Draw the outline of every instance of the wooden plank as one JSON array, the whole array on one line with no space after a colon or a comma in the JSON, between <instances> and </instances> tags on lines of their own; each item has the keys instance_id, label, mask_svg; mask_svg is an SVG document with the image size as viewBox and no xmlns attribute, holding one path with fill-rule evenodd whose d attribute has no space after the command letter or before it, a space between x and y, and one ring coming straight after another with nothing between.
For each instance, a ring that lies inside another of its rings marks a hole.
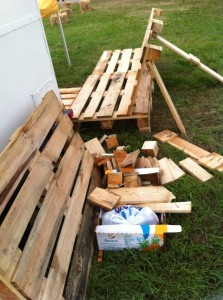
<instances>
[{"instance_id":1,"label":"wooden plank","mask_svg":"<svg viewBox=\"0 0 223 300\"><path fill-rule=\"evenodd\" d=\"M154 135L152 136L155 138L159 141L163 143L167 142L173 138L178 136L179 135L169 130L165 130L161 132Z\"/></svg>"},{"instance_id":2,"label":"wooden plank","mask_svg":"<svg viewBox=\"0 0 223 300\"><path fill-rule=\"evenodd\" d=\"M79 93L76 98L74 102L71 106L70 108L73 109L73 118L76 119L80 116L81 112L90 96L99 78L99 75L90 75L87 79Z\"/></svg>"},{"instance_id":3,"label":"wooden plank","mask_svg":"<svg viewBox=\"0 0 223 300\"><path fill-rule=\"evenodd\" d=\"M165 100L175 121L181 133L182 133L185 135L186 135L186 131L181 119L168 92L160 75L158 71L154 62L149 61L148 63L160 89Z\"/></svg>"},{"instance_id":4,"label":"wooden plank","mask_svg":"<svg viewBox=\"0 0 223 300\"><path fill-rule=\"evenodd\" d=\"M62 159L53 181L51 183L36 219L16 269L11 281L24 295L33 299L37 299L44 277L55 241L66 205L66 200L67 200L72 187L73 182L77 172L83 151L83 143L79 135L75 134L68 149Z\"/></svg>"},{"instance_id":5,"label":"wooden plank","mask_svg":"<svg viewBox=\"0 0 223 300\"><path fill-rule=\"evenodd\" d=\"M92 73L93 75L97 74L98 75L102 75L104 72L106 68L110 58L112 54L112 51L104 51L101 56L93 72Z\"/></svg>"},{"instance_id":6,"label":"wooden plank","mask_svg":"<svg viewBox=\"0 0 223 300\"><path fill-rule=\"evenodd\" d=\"M131 70L133 71L137 71L141 68L141 64L140 60L142 55L142 48L138 48L134 49L134 52L132 61Z\"/></svg>"},{"instance_id":7,"label":"wooden plank","mask_svg":"<svg viewBox=\"0 0 223 300\"><path fill-rule=\"evenodd\" d=\"M61 97L62 100L71 100L69 99L73 100L77 97L76 96L75 94L62 94Z\"/></svg>"},{"instance_id":8,"label":"wooden plank","mask_svg":"<svg viewBox=\"0 0 223 300\"><path fill-rule=\"evenodd\" d=\"M113 74L115 70L115 68L117 64L119 56L121 52L121 50L114 50L112 54L112 56L109 62L108 61L108 66L105 72L107 74Z\"/></svg>"},{"instance_id":9,"label":"wooden plank","mask_svg":"<svg viewBox=\"0 0 223 300\"><path fill-rule=\"evenodd\" d=\"M112 116L114 111L115 106L123 84L125 77L126 74L124 73L120 73L116 72L113 77L106 96L105 97L102 103L98 113L97 116L98 118L108 116Z\"/></svg>"},{"instance_id":10,"label":"wooden plank","mask_svg":"<svg viewBox=\"0 0 223 300\"><path fill-rule=\"evenodd\" d=\"M72 122L67 115L64 115L50 139L46 146L44 148L42 153L52 161L56 162L63 148L65 143L70 135L73 128L73 124Z\"/></svg>"},{"instance_id":11,"label":"wooden plank","mask_svg":"<svg viewBox=\"0 0 223 300\"><path fill-rule=\"evenodd\" d=\"M133 92L135 88L135 84L137 72L133 71L129 71L128 73L128 77L123 93L119 107L117 113L118 117L120 115L127 115L129 110L129 108L132 103L132 98Z\"/></svg>"},{"instance_id":12,"label":"wooden plank","mask_svg":"<svg viewBox=\"0 0 223 300\"><path fill-rule=\"evenodd\" d=\"M124 167L130 164L132 164L134 167L137 158L140 152L140 150L138 149L128 154L121 164L122 167Z\"/></svg>"},{"instance_id":13,"label":"wooden plank","mask_svg":"<svg viewBox=\"0 0 223 300\"><path fill-rule=\"evenodd\" d=\"M192 157L196 159L198 159L204 156L206 156L210 154L209 152L197 146L196 146L189 142L185 141L185 140L178 137L175 137L168 141L169 144L178 149L182 151Z\"/></svg>"},{"instance_id":14,"label":"wooden plank","mask_svg":"<svg viewBox=\"0 0 223 300\"><path fill-rule=\"evenodd\" d=\"M190 61L196 65L202 70L211 76L223 83L223 78L221 75L214 71L204 64L200 62L199 58L198 58L191 54L189 54L179 48L162 37L157 34L154 34L154 37L158 40L163 44L172 50L176 53L189 61Z\"/></svg>"},{"instance_id":15,"label":"wooden plank","mask_svg":"<svg viewBox=\"0 0 223 300\"><path fill-rule=\"evenodd\" d=\"M198 163L203 166L212 170L214 170L219 169L223 167L223 156L222 156L219 154L214 152L210 154L210 155L202 157L198 160Z\"/></svg>"},{"instance_id":16,"label":"wooden plank","mask_svg":"<svg viewBox=\"0 0 223 300\"><path fill-rule=\"evenodd\" d=\"M151 30L152 25L153 21L153 17L155 13L155 12L154 8L152 8L150 16L148 22L145 34L142 45L141 49L142 48L144 48L148 43L150 39L152 33Z\"/></svg>"},{"instance_id":17,"label":"wooden plank","mask_svg":"<svg viewBox=\"0 0 223 300\"><path fill-rule=\"evenodd\" d=\"M110 191L120 196L121 196L121 198L118 203L118 205L128 205L126 204L135 205L140 205L144 203L155 202L171 202L175 197L173 194L164 187L160 186L150 186L146 187L126 188L113 189L109 189L109 192Z\"/></svg>"},{"instance_id":18,"label":"wooden plank","mask_svg":"<svg viewBox=\"0 0 223 300\"><path fill-rule=\"evenodd\" d=\"M92 118L94 114L98 108L100 104L104 93L106 89L110 78L110 74L103 74L100 79L100 80L99 84L96 90L93 94L90 102L84 113L84 118Z\"/></svg>"},{"instance_id":19,"label":"wooden plank","mask_svg":"<svg viewBox=\"0 0 223 300\"><path fill-rule=\"evenodd\" d=\"M120 198L120 196L116 195L116 194L101 188L95 188L95 190L88 196L88 200L95 205L96 205L105 209L106 210L111 210L118 202Z\"/></svg>"},{"instance_id":20,"label":"wooden plank","mask_svg":"<svg viewBox=\"0 0 223 300\"><path fill-rule=\"evenodd\" d=\"M124 49L122 52L122 54L119 64L117 71L118 72L127 72L129 69L130 64L130 60L132 53L132 49Z\"/></svg>"},{"instance_id":21,"label":"wooden plank","mask_svg":"<svg viewBox=\"0 0 223 300\"><path fill-rule=\"evenodd\" d=\"M97 154L97 155L100 154L105 153L105 151L102 146L98 139L96 138L94 138L90 140L86 142L85 141L85 146L86 148L92 155Z\"/></svg>"},{"instance_id":22,"label":"wooden plank","mask_svg":"<svg viewBox=\"0 0 223 300\"><path fill-rule=\"evenodd\" d=\"M206 181L211 179L213 176L200 166L193 160L190 158L186 158L186 159L179 162L179 165L183 168L189 173L196 178L202 181L202 182L206 182Z\"/></svg>"},{"instance_id":23,"label":"wooden plank","mask_svg":"<svg viewBox=\"0 0 223 300\"><path fill-rule=\"evenodd\" d=\"M2 275L6 278L10 278L14 271L20 257L21 252L18 248L18 246L37 204L50 177L53 172L53 167L52 163L48 159L41 155L27 178L3 222L0 229L0 238L1 242L0 247L0 270ZM18 219L20 220L18 223Z\"/></svg>"},{"instance_id":24,"label":"wooden plank","mask_svg":"<svg viewBox=\"0 0 223 300\"><path fill-rule=\"evenodd\" d=\"M163 158L159 160L159 165L162 170L161 179L161 184L163 184L163 185L171 183L175 181L184 175L186 174L172 161L166 158Z\"/></svg>"},{"instance_id":25,"label":"wooden plank","mask_svg":"<svg viewBox=\"0 0 223 300\"><path fill-rule=\"evenodd\" d=\"M49 92L44 98L40 105L23 126L22 133L18 138L13 140L3 151L0 155L0 174L5 174L0 179L0 204L3 202L4 198L8 193L15 181L18 177L27 167L34 156L37 148L41 145L60 112L63 110L63 106L56 97L53 92Z\"/></svg>"},{"instance_id":26,"label":"wooden plank","mask_svg":"<svg viewBox=\"0 0 223 300\"><path fill-rule=\"evenodd\" d=\"M70 204L64 222L58 242L56 250L53 259L52 264L43 294L42 299L54 299L56 300L60 297L62 297L63 292L70 261L75 240L79 230L79 226L82 216L82 211L90 179L93 164L93 160L89 152L86 150L82 163L81 168L78 175L74 190L72 194Z\"/></svg>"},{"instance_id":27,"label":"wooden plank","mask_svg":"<svg viewBox=\"0 0 223 300\"><path fill-rule=\"evenodd\" d=\"M72 87L70 88L59 88L60 95L61 94L77 94L81 89L81 87Z\"/></svg>"},{"instance_id":28,"label":"wooden plank","mask_svg":"<svg viewBox=\"0 0 223 300\"><path fill-rule=\"evenodd\" d=\"M135 101L135 106L133 112L135 114L148 114L150 110L149 105L150 94L152 93L151 88L151 83L152 79L149 70L146 68L145 67L142 73L139 85L137 91Z\"/></svg>"},{"instance_id":29,"label":"wooden plank","mask_svg":"<svg viewBox=\"0 0 223 300\"><path fill-rule=\"evenodd\" d=\"M189 201L187 202L180 202L162 203L153 203L143 204L140 206L145 207L149 207L156 213L191 213L191 202Z\"/></svg>"},{"instance_id":30,"label":"wooden plank","mask_svg":"<svg viewBox=\"0 0 223 300\"><path fill-rule=\"evenodd\" d=\"M124 160L127 156L127 152L123 150L118 150L120 151L114 151L114 154L116 162L118 166L118 170L119 168L120 172L125 173L125 172L128 173L134 172L134 168L132 164L129 165L125 167L122 167L121 165Z\"/></svg>"},{"instance_id":31,"label":"wooden plank","mask_svg":"<svg viewBox=\"0 0 223 300\"><path fill-rule=\"evenodd\" d=\"M96 122L100 121L100 124L104 123L102 127L101 125L101 129L112 129L113 121L118 120L124 120L139 119L143 119L147 117L145 114L137 114L122 116L117 116L117 111L114 111L113 115L111 116L100 117L100 120L98 117L98 113L97 111L91 119L84 119L84 114L82 113L78 119L77 121L80 122ZM108 127L106 126L107 122L111 122ZM148 118L147 119L148 121Z\"/></svg>"},{"instance_id":32,"label":"wooden plank","mask_svg":"<svg viewBox=\"0 0 223 300\"><path fill-rule=\"evenodd\" d=\"M71 260L70 264L70 268L67 280L65 291L65 300L74 300L85 299L85 296L87 288L88 277L90 270L94 247L94 234L96 222L95 223L97 210L95 206L87 202L85 204L80 230L77 239L76 244ZM99 168L93 168L92 176L89 189L89 194L93 191L96 186L101 186L101 176Z\"/></svg>"}]
</instances>

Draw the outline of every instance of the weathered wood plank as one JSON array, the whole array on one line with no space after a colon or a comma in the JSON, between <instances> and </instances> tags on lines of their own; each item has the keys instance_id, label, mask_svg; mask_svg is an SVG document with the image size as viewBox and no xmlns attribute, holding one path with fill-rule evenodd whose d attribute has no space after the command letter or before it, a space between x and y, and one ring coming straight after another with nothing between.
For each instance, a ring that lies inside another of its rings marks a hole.
<instances>
[{"instance_id":1,"label":"weathered wood plank","mask_svg":"<svg viewBox=\"0 0 223 300\"><path fill-rule=\"evenodd\" d=\"M202 182L206 182L206 181L211 179L213 176L200 166L193 160L190 158L186 158L186 159L179 162L179 165L183 168L190 174L196 178L202 181Z\"/></svg>"},{"instance_id":2,"label":"weathered wood plank","mask_svg":"<svg viewBox=\"0 0 223 300\"><path fill-rule=\"evenodd\" d=\"M161 186L148 186L148 187L126 188L113 189L109 189L109 191L121 196L121 198L118 203L118 205L124 205L128 204L135 205L152 202L171 202L175 197L172 193L165 188Z\"/></svg>"},{"instance_id":3,"label":"weathered wood plank","mask_svg":"<svg viewBox=\"0 0 223 300\"><path fill-rule=\"evenodd\" d=\"M105 72L105 73L110 74L114 73L116 65L117 65L118 59L121 52L121 50L114 50L112 54L112 56L109 62L108 61L108 66Z\"/></svg>"},{"instance_id":4,"label":"weathered wood plank","mask_svg":"<svg viewBox=\"0 0 223 300\"><path fill-rule=\"evenodd\" d=\"M48 159L41 155L29 175L21 189L8 213L1 226L0 231L0 266L1 274L6 278L10 278L18 262L21 252L18 248L19 243L24 233L28 223L37 205L41 195L50 177L53 172L53 167L52 163ZM17 221L20 219L20 222Z\"/></svg>"},{"instance_id":5,"label":"weathered wood plank","mask_svg":"<svg viewBox=\"0 0 223 300\"><path fill-rule=\"evenodd\" d=\"M184 175L186 174L171 160L166 158L163 158L159 160L159 165L162 170L161 177L161 184L163 184L163 185L171 183L175 181Z\"/></svg>"},{"instance_id":6,"label":"weathered wood plank","mask_svg":"<svg viewBox=\"0 0 223 300\"><path fill-rule=\"evenodd\" d=\"M101 56L92 74L95 75L95 74L98 75L102 75L104 72L108 64L110 58L112 54L112 51L104 51Z\"/></svg>"},{"instance_id":7,"label":"weathered wood plank","mask_svg":"<svg viewBox=\"0 0 223 300\"><path fill-rule=\"evenodd\" d=\"M73 128L73 124L72 122L67 115L64 115L50 139L46 146L45 147L42 153L52 161L56 162L63 148L66 141L71 133L71 132Z\"/></svg>"},{"instance_id":8,"label":"weathered wood plank","mask_svg":"<svg viewBox=\"0 0 223 300\"><path fill-rule=\"evenodd\" d=\"M128 154L127 155L126 157L121 164L122 167L124 167L130 164L133 164L134 167L137 158L140 152L140 150L138 149Z\"/></svg>"},{"instance_id":9,"label":"weathered wood plank","mask_svg":"<svg viewBox=\"0 0 223 300\"><path fill-rule=\"evenodd\" d=\"M66 287L65 292L65 300L74 300L85 299L85 296L87 288L88 277L90 270L91 262L94 248L93 244L93 240L96 222L96 214L97 210L95 206L87 202L84 209L81 227L76 244L74 253L71 260L71 265L69 273ZM98 168L94 168L90 185L89 192L90 194L96 186L101 186L101 177L100 172Z\"/></svg>"},{"instance_id":10,"label":"weathered wood plank","mask_svg":"<svg viewBox=\"0 0 223 300\"><path fill-rule=\"evenodd\" d=\"M114 111L115 106L123 84L125 77L126 74L124 73L119 73L115 72L113 77L106 96L105 97L102 103L98 113L97 116L98 118L108 116L112 116Z\"/></svg>"},{"instance_id":11,"label":"weathered wood plank","mask_svg":"<svg viewBox=\"0 0 223 300\"><path fill-rule=\"evenodd\" d=\"M145 207L149 207L156 213L191 213L191 202L189 201L187 202L180 202L162 203L153 203L143 204L140 206Z\"/></svg>"},{"instance_id":12,"label":"weathered wood plank","mask_svg":"<svg viewBox=\"0 0 223 300\"><path fill-rule=\"evenodd\" d=\"M66 201L71 190L73 181L77 172L83 151L83 143L79 135L77 133L72 140L70 145L61 161L61 162L53 180L48 190L29 237L24 249L18 265L12 278L12 282L24 295L29 297L32 299L37 299L44 277L50 257L59 228L66 205Z\"/></svg>"},{"instance_id":13,"label":"weathered wood plank","mask_svg":"<svg viewBox=\"0 0 223 300\"><path fill-rule=\"evenodd\" d=\"M134 52L132 61L131 70L134 71L138 71L141 67L141 62L140 62L142 54L142 50L141 48L137 48L133 50L135 51Z\"/></svg>"},{"instance_id":14,"label":"weathered wood plank","mask_svg":"<svg viewBox=\"0 0 223 300\"><path fill-rule=\"evenodd\" d=\"M132 53L132 49L124 49L122 52L122 54L119 64L117 71L118 72L127 72L129 69L130 64L130 60Z\"/></svg>"},{"instance_id":15,"label":"weathered wood plank","mask_svg":"<svg viewBox=\"0 0 223 300\"><path fill-rule=\"evenodd\" d=\"M102 99L104 93L107 87L110 77L110 75L108 74L103 74L101 78L98 86L96 90L93 94L90 102L87 108L84 113L84 118L92 118L94 114L98 108Z\"/></svg>"},{"instance_id":16,"label":"weathered wood plank","mask_svg":"<svg viewBox=\"0 0 223 300\"><path fill-rule=\"evenodd\" d=\"M66 279L66 275L68 271L71 256L75 240L79 230L79 225L83 214L81 214L85 200L85 199L93 165L93 158L87 150L83 159L83 160L75 186L74 190L72 194L70 204L67 212L54 256L48 279L47 278L46 287L43 293L42 299L54 299L56 300L60 297L62 297L64 286Z\"/></svg>"},{"instance_id":17,"label":"weathered wood plank","mask_svg":"<svg viewBox=\"0 0 223 300\"><path fill-rule=\"evenodd\" d=\"M98 80L100 75L96 74L94 75L90 75L85 82L82 88L76 98L74 102L71 106L70 108L73 109L73 118L76 119L80 116L81 112L90 96Z\"/></svg>"},{"instance_id":18,"label":"weathered wood plank","mask_svg":"<svg viewBox=\"0 0 223 300\"><path fill-rule=\"evenodd\" d=\"M119 103L119 107L117 111L117 115L127 115L129 110L130 105L132 105L132 98L133 92L135 88L135 85L137 72L133 71L129 71L128 73L128 77L125 88L124 89L120 104Z\"/></svg>"}]
</instances>

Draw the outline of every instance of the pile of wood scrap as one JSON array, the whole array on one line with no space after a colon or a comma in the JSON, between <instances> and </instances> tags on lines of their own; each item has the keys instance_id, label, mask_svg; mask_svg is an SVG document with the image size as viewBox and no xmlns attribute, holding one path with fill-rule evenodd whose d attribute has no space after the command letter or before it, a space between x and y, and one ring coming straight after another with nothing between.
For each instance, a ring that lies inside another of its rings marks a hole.
<instances>
[{"instance_id":1,"label":"pile of wood scrap","mask_svg":"<svg viewBox=\"0 0 223 300\"><path fill-rule=\"evenodd\" d=\"M157 156L159 152L157 141L145 141L141 149L137 149L133 152L127 153L125 146L120 146L116 135L107 136L105 135L99 140L95 138L86 142L85 146L94 158L95 165L101 168L104 175L103 188L97 188L88 196L88 200L94 204L107 210L110 210L116 207L127 205L148 206L156 212L165 213L191 213L191 202L180 202L170 203L176 197L162 184L170 183L176 180L185 174L171 159L163 158L158 160ZM108 150L112 149L112 153L107 153L101 145L104 141Z\"/></svg>"},{"instance_id":2,"label":"pile of wood scrap","mask_svg":"<svg viewBox=\"0 0 223 300\"><path fill-rule=\"evenodd\" d=\"M211 153L181 138L175 133L168 130L165 130L153 136L162 143L167 143L178 149L182 151L189 156L185 159L179 162L180 166L193 176L200 180L204 182L214 177L202 167L204 167L209 170L223 172L223 156L217 153L213 152Z\"/></svg>"}]
</instances>

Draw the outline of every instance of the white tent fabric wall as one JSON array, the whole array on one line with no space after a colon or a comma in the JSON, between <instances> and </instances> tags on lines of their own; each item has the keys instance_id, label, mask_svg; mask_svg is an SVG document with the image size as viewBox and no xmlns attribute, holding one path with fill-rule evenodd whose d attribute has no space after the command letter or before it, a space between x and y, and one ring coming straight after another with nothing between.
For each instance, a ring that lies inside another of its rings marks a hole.
<instances>
[{"instance_id":1,"label":"white tent fabric wall","mask_svg":"<svg viewBox=\"0 0 223 300\"><path fill-rule=\"evenodd\" d=\"M42 100L42 96L48 91L53 89L58 97L60 97L53 67L38 6L36 0L10 0L1 0L0 21L0 92L1 96L0 105L0 152L5 147L11 134L22 124Z\"/></svg>"}]
</instances>

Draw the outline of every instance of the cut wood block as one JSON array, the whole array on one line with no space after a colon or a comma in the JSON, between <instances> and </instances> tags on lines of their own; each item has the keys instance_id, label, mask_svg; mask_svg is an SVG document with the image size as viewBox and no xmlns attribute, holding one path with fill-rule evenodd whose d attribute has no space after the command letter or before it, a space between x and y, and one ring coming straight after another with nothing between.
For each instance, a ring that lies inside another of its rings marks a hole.
<instances>
[{"instance_id":1,"label":"cut wood block","mask_svg":"<svg viewBox=\"0 0 223 300\"><path fill-rule=\"evenodd\" d=\"M107 120L105 121L100 121L100 125L101 129L112 129L114 121L115 120Z\"/></svg>"},{"instance_id":2,"label":"cut wood block","mask_svg":"<svg viewBox=\"0 0 223 300\"><path fill-rule=\"evenodd\" d=\"M159 151L158 146L156 141L145 141L141 149L141 150L144 155L151 156L157 156L158 152Z\"/></svg>"},{"instance_id":3,"label":"cut wood block","mask_svg":"<svg viewBox=\"0 0 223 300\"><path fill-rule=\"evenodd\" d=\"M161 33L162 31L163 25L163 21L157 19L153 19L152 28L153 32L157 33Z\"/></svg>"},{"instance_id":4,"label":"cut wood block","mask_svg":"<svg viewBox=\"0 0 223 300\"><path fill-rule=\"evenodd\" d=\"M124 187L136 187L141 186L141 181L140 177L139 177L137 172L133 172L135 173L124 173Z\"/></svg>"},{"instance_id":5,"label":"cut wood block","mask_svg":"<svg viewBox=\"0 0 223 300\"><path fill-rule=\"evenodd\" d=\"M165 130L161 132L154 135L153 136L154 138L163 143L167 142L173 138L173 137L177 137L179 135L169 130Z\"/></svg>"},{"instance_id":6,"label":"cut wood block","mask_svg":"<svg viewBox=\"0 0 223 300\"><path fill-rule=\"evenodd\" d=\"M156 213L191 213L191 202L189 201L187 202L180 202L162 203L154 203L142 204L141 207L149 207Z\"/></svg>"},{"instance_id":7,"label":"cut wood block","mask_svg":"<svg viewBox=\"0 0 223 300\"><path fill-rule=\"evenodd\" d=\"M131 173L135 171L133 165L131 164L127 166L123 167L121 165L124 160L127 156L127 152L123 150L119 150L121 151L114 151L114 154L115 158L118 168L121 171L119 172L126 173Z\"/></svg>"},{"instance_id":8,"label":"cut wood block","mask_svg":"<svg viewBox=\"0 0 223 300\"><path fill-rule=\"evenodd\" d=\"M140 133L147 133L151 132L151 130L149 116L146 118L141 118L137 119L137 125Z\"/></svg>"},{"instance_id":9,"label":"cut wood block","mask_svg":"<svg viewBox=\"0 0 223 300\"><path fill-rule=\"evenodd\" d=\"M96 166L100 166L104 164L109 161L109 157L94 157L94 165Z\"/></svg>"},{"instance_id":10,"label":"cut wood block","mask_svg":"<svg viewBox=\"0 0 223 300\"><path fill-rule=\"evenodd\" d=\"M93 138L95 139L90 140L86 142L85 141L85 146L88 151L91 152L89 153L93 155L97 154L96 155L100 154L105 153L105 151L101 145L101 144L97 138Z\"/></svg>"},{"instance_id":11,"label":"cut wood block","mask_svg":"<svg viewBox=\"0 0 223 300\"><path fill-rule=\"evenodd\" d=\"M171 202L175 197L172 193L164 187L160 186L149 186L147 187L125 188L114 189L110 189L108 190L114 193L115 193L121 197L118 203L118 205L128 205L126 204L135 205L139 205L145 203L156 202L160 203L161 202Z\"/></svg>"},{"instance_id":12,"label":"cut wood block","mask_svg":"<svg viewBox=\"0 0 223 300\"><path fill-rule=\"evenodd\" d=\"M114 148L118 146L119 145L116 134L114 134L109 136L105 139L105 142L108 149Z\"/></svg>"},{"instance_id":13,"label":"cut wood block","mask_svg":"<svg viewBox=\"0 0 223 300\"><path fill-rule=\"evenodd\" d=\"M110 188L118 188L122 185L123 181L123 177L121 172L116 172L118 173L108 173L107 176L108 176L107 179L107 187Z\"/></svg>"},{"instance_id":14,"label":"cut wood block","mask_svg":"<svg viewBox=\"0 0 223 300\"><path fill-rule=\"evenodd\" d=\"M112 210L115 205L117 204L120 199L120 196L114 193L101 188L95 188L93 192L88 196L88 200L92 203L107 210Z\"/></svg>"},{"instance_id":15,"label":"cut wood block","mask_svg":"<svg viewBox=\"0 0 223 300\"><path fill-rule=\"evenodd\" d=\"M138 157L135 164L135 168L145 168L147 164L146 158L143 156L139 158Z\"/></svg>"},{"instance_id":16,"label":"cut wood block","mask_svg":"<svg viewBox=\"0 0 223 300\"><path fill-rule=\"evenodd\" d=\"M160 185L160 179L159 168L154 168L150 167L148 168L136 168L135 170L141 177L143 182L147 182L153 185L157 185L156 186Z\"/></svg>"},{"instance_id":17,"label":"cut wood block","mask_svg":"<svg viewBox=\"0 0 223 300\"><path fill-rule=\"evenodd\" d=\"M223 156L214 152L209 155L203 157L198 160L198 163L203 166L210 169L214 170L223 167Z\"/></svg>"},{"instance_id":18,"label":"cut wood block","mask_svg":"<svg viewBox=\"0 0 223 300\"><path fill-rule=\"evenodd\" d=\"M212 178L213 176L200 166L193 160L191 158L187 158L184 160L179 162L179 165L183 168L189 173L193 176L200 180L204 182Z\"/></svg>"},{"instance_id":19,"label":"cut wood block","mask_svg":"<svg viewBox=\"0 0 223 300\"><path fill-rule=\"evenodd\" d=\"M159 160L159 164L161 169L162 169L161 182L162 185L171 183L175 181L184 175L186 174L171 160L166 158L162 158L164 159Z\"/></svg>"},{"instance_id":20,"label":"cut wood block","mask_svg":"<svg viewBox=\"0 0 223 300\"><path fill-rule=\"evenodd\" d=\"M162 51L162 47L160 46L150 44L149 47L147 54L148 56L147 55L147 60L155 61L159 61L159 60L161 56Z\"/></svg>"},{"instance_id":21,"label":"cut wood block","mask_svg":"<svg viewBox=\"0 0 223 300\"><path fill-rule=\"evenodd\" d=\"M132 164L134 167L137 158L140 152L140 150L136 150L128 154L124 160L121 164L122 167L124 167L130 164Z\"/></svg>"}]
</instances>

